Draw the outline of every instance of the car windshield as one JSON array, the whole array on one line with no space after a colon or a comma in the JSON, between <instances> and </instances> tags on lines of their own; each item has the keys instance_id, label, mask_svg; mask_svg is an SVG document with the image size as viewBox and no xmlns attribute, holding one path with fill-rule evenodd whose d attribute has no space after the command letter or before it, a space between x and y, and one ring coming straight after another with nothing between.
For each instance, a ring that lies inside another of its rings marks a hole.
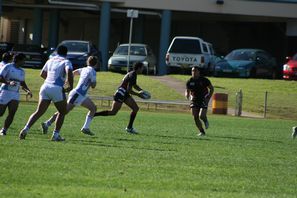
<instances>
[{"instance_id":1,"label":"car windshield","mask_svg":"<svg viewBox=\"0 0 297 198\"><path fill-rule=\"evenodd\" d=\"M88 52L88 43L78 42L65 42L61 44L65 46L66 46L68 50L68 52Z\"/></svg>"},{"instance_id":2,"label":"car windshield","mask_svg":"<svg viewBox=\"0 0 297 198\"><path fill-rule=\"evenodd\" d=\"M227 60L253 60L254 58L253 59L255 52L249 51L232 51L232 52L228 54L225 58Z\"/></svg>"},{"instance_id":3,"label":"car windshield","mask_svg":"<svg viewBox=\"0 0 297 198\"><path fill-rule=\"evenodd\" d=\"M144 46L131 46L130 49L130 55L142 56L146 56L146 51ZM128 46L121 46L117 48L114 53L116 55L128 55Z\"/></svg>"},{"instance_id":4,"label":"car windshield","mask_svg":"<svg viewBox=\"0 0 297 198\"><path fill-rule=\"evenodd\" d=\"M175 39L169 51L169 52L174 53L178 53L195 54L201 54L201 52L200 41L195 39Z\"/></svg>"}]
</instances>

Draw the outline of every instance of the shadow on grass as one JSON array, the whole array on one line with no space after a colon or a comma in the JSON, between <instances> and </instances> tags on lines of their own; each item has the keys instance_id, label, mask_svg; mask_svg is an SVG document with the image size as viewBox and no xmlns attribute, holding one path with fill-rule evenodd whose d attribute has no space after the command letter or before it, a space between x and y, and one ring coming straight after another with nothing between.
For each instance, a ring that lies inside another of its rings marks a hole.
<instances>
[{"instance_id":1,"label":"shadow on grass","mask_svg":"<svg viewBox=\"0 0 297 198\"><path fill-rule=\"evenodd\" d=\"M92 139L94 140L73 139L69 140L69 143L80 144L95 146L106 147L120 148L131 149L155 151L164 151L175 152L178 150L174 149L169 149L151 148L143 147L131 145L132 146L123 145L119 145L108 143L101 141L99 141L94 138ZM137 140L133 140L120 138L115 140L121 141L136 142L140 142Z\"/></svg>"},{"instance_id":2,"label":"shadow on grass","mask_svg":"<svg viewBox=\"0 0 297 198\"><path fill-rule=\"evenodd\" d=\"M150 134L140 134L144 136L155 137L162 138L177 139L192 140L197 140L210 141L209 137L208 139L207 136L201 137L196 136L198 135L193 135L193 137L176 136L161 135L151 134Z\"/></svg>"},{"instance_id":3,"label":"shadow on grass","mask_svg":"<svg viewBox=\"0 0 297 198\"><path fill-rule=\"evenodd\" d=\"M262 142L267 142L276 143L283 144L283 142L282 141L272 140L259 139L253 138L238 137L230 136L225 136L213 135L208 136L211 137L224 139L239 140L255 141Z\"/></svg>"}]
</instances>

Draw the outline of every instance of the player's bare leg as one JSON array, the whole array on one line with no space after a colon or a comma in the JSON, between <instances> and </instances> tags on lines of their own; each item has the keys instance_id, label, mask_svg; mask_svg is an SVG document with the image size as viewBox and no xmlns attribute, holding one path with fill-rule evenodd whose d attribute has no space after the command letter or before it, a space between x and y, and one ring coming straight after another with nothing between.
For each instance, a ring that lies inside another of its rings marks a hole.
<instances>
[{"instance_id":1,"label":"player's bare leg","mask_svg":"<svg viewBox=\"0 0 297 198\"><path fill-rule=\"evenodd\" d=\"M195 123L197 127L200 132L199 136L203 136L205 135L205 131L204 130L201 122L199 117L200 109L198 108L192 108L192 113Z\"/></svg>"},{"instance_id":2,"label":"player's bare leg","mask_svg":"<svg viewBox=\"0 0 297 198\"><path fill-rule=\"evenodd\" d=\"M116 115L119 110L121 109L122 103L115 101L113 101L111 110L108 110L97 112L93 115L96 116L112 116Z\"/></svg>"},{"instance_id":3,"label":"player's bare leg","mask_svg":"<svg viewBox=\"0 0 297 198\"><path fill-rule=\"evenodd\" d=\"M51 118L46 121L41 123L42 130L43 134L47 134L48 130L48 129L51 125L51 124L55 122L59 112L56 112ZM72 103L67 103L67 113L68 113L76 106L72 104L70 104Z\"/></svg>"},{"instance_id":4,"label":"player's bare leg","mask_svg":"<svg viewBox=\"0 0 297 198\"><path fill-rule=\"evenodd\" d=\"M23 129L21 131L19 135L20 140L25 139L25 138L29 130L34 123L45 113L49 106L51 102L50 100L39 100L39 103L37 109L30 117L27 123Z\"/></svg>"},{"instance_id":5,"label":"player's bare leg","mask_svg":"<svg viewBox=\"0 0 297 198\"><path fill-rule=\"evenodd\" d=\"M130 115L130 119L128 125L126 129L127 132L132 133L137 133L135 129L133 128L133 124L136 117L137 113L139 110L139 108L137 104L133 98L131 97L130 97L125 100L125 104L131 108L132 110L132 111Z\"/></svg>"},{"instance_id":6,"label":"player's bare leg","mask_svg":"<svg viewBox=\"0 0 297 198\"><path fill-rule=\"evenodd\" d=\"M86 117L85 122L81 130L82 132L83 133L89 135L95 135L90 131L89 127L92 120L97 110L97 107L96 106L91 99L87 98L86 98L81 105L82 106L88 109L89 111Z\"/></svg>"},{"instance_id":7,"label":"player's bare leg","mask_svg":"<svg viewBox=\"0 0 297 198\"><path fill-rule=\"evenodd\" d=\"M60 130L63 124L65 116L67 113L67 102L68 101L65 100L54 103L54 104L58 111L58 114L55 123L55 128L53 132L53 136L52 136L51 140L56 141L65 141L65 139L60 136Z\"/></svg>"},{"instance_id":8,"label":"player's bare leg","mask_svg":"<svg viewBox=\"0 0 297 198\"><path fill-rule=\"evenodd\" d=\"M4 113L7 106L8 108L8 115L6 119L5 120L4 125L0 132L0 135L6 135L7 130L10 126L13 121L15 114L18 108L19 102L20 101L14 100L11 101L7 104L9 105L1 105L1 117Z\"/></svg>"},{"instance_id":9,"label":"player's bare leg","mask_svg":"<svg viewBox=\"0 0 297 198\"><path fill-rule=\"evenodd\" d=\"M204 122L205 128L206 129L210 128L209 127L209 123L207 117L207 109L203 108L202 108L200 112L200 119Z\"/></svg>"}]
</instances>

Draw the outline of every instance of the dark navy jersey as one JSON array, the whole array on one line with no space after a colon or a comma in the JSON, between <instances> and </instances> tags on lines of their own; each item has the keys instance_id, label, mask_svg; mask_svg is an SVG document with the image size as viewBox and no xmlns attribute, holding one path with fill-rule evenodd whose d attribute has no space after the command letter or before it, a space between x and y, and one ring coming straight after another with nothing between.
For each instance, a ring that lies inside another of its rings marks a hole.
<instances>
[{"instance_id":1,"label":"dark navy jersey","mask_svg":"<svg viewBox=\"0 0 297 198\"><path fill-rule=\"evenodd\" d=\"M212 85L211 84L211 83L207 78L203 77L198 77L200 78L195 79L192 77L187 81L186 86L188 90L190 90L192 96L192 100L201 100L205 99L205 98L208 94L208 86Z\"/></svg>"},{"instance_id":2,"label":"dark navy jersey","mask_svg":"<svg viewBox=\"0 0 297 198\"><path fill-rule=\"evenodd\" d=\"M132 86L136 85L137 78L137 74L136 71L132 71L128 73L124 76L124 77L120 86L121 87L127 90L128 87L132 87Z\"/></svg>"}]
</instances>

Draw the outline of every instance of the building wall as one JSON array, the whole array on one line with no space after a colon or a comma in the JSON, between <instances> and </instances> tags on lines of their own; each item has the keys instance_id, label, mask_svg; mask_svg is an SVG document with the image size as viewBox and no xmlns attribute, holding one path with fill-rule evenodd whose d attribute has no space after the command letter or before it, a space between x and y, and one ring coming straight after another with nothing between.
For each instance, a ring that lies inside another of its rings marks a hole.
<instances>
[{"instance_id":1,"label":"building wall","mask_svg":"<svg viewBox=\"0 0 297 198\"><path fill-rule=\"evenodd\" d=\"M197 36L207 41L212 43L218 53L225 56L231 49L248 47L255 48L260 48L268 50L272 55L276 56L280 64L286 55L291 55L296 52L296 35L287 36L287 23L293 24L293 30L297 20L297 4L287 3L271 3L249 0L225 0L223 5L216 4L216 0L186 0L182 1L178 0L111 0L111 17L110 32L109 51L113 51L119 43L128 43L129 31L129 20L126 16L126 9L134 8L140 10L140 17L136 19L134 25L140 24L140 28L134 29L132 42L141 42L149 44L158 57L160 41L161 10L166 9L172 10L172 18L170 40L175 36ZM70 39L90 40L96 45L99 40L99 33L100 11L87 11L79 10L59 9L60 13L59 32L59 41ZM10 7L4 6L3 13L5 20L24 20L25 30L22 37L18 37L19 41L25 43L31 43L30 35L33 30L32 24L33 18L33 8L28 7ZM48 47L49 8L42 8L43 12L43 21L42 44L46 47ZM6 29L1 30L2 36L2 41L12 41L9 22L4 22L8 24ZM100 4L102 0L94 0L91 2ZM21 0L17 1L21 4Z\"/></svg>"}]
</instances>

